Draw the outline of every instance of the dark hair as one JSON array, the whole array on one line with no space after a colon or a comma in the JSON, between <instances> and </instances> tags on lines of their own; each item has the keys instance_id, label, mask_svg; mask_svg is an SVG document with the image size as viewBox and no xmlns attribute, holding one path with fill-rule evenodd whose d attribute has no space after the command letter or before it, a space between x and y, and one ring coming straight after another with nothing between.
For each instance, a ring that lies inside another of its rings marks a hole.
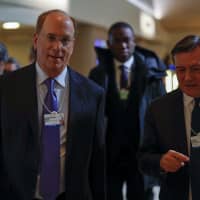
<instances>
[{"instance_id":1,"label":"dark hair","mask_svg":"<svg viewBox=\"0 0 200 200\"><path fill-rule=\"evenodd\" d=\"M113 30L117 29L118 28L129 28L132 32L134 35L135 33L131 25L125 22L117 22L113 24L112 24L109 29L108 32L108 37L109 39L112 35Z\"/></svg>"},{"instance_id":2,"label":"dark hair","mask_svg":"<svg viewBox=\"0 0 200 200\"><path fill-rule=\"evenodd\" d=\"M174 56L179 53L184 52L189 52L193 50L194 49L199 46L200 48L200 37L196 35L189 35L185 37L179 41L177 43L172 50L171 53L173 61L174 63Z\"/></svg>"},{"instance_id":3,"label":"dark hair","mask_svg":"<svg viewBox=\"0 0 200 200\"><path fill-rule=\"evenodd\" d=\"M43 26L45 20L48 15L52 13L59 13L69 17L72 21L74 26L75 36L77 32L77 25L75 19L67 14L65 11L58 9L52 9L54 10L49 10L39 15L36 23L36 33L40 33L41 30Z\"/></svg>"},{"instance_id":4,"label":"dark hair","mask_svg":"<svg viewBox=\"0 0 200 200\"><path fill-rule=\"evenodd\" d=\"M16 65L16 69L19 69L20 67L20 65L16 59L12 57L9 57L6 62L6 63L11 64L15 64Z\"/></svg>"},{"instance_id":5,"label":"dark hair","mask_svg":"<svg viewBox=\"0 0 200 200\"><path fill-rule=\"evenodd\" d=\"M0 61L1 61L5 62L8 58L8 54L6 46L1 42L0 43Z\"/></svg>"}]
</instances>

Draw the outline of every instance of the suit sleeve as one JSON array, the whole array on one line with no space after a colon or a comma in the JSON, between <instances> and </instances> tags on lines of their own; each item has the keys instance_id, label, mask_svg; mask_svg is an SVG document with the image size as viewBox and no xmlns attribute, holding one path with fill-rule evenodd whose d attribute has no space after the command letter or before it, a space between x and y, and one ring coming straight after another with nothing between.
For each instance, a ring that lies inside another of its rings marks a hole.
<instances>
[{"instance_id":1,"label":"suit sleeve","mask_svg":"<svg viewBox=\"0 0 200 200\"><path fill-rule=\"evenodd\" d=\"M11 195L11 191L9 191L9 187L8 180L4 165L5 163L4 164L3 149L3 134L2 127L3 129L2 125L3 127L2 120L2 104L3 106L2 101L2 95L3 97L2 88L3 84L2 77L0 79L0 195L2 199L9 199L9 195Z\"/></svg>"},{"instance_id":2,"label":"suit sleeve","mask_svg":"<svg viewBox=\"0 0 200 200\"><path fill-rule=\"evenodd\" d=\"M93 144L93 149L91 162L90 169L90 184L91 184L93 200L104 200L106 199L105 194L106 194L105 189L106 187L105 182L106 184L105 177L105 139L104 112L104 105L105 99L103 94L102 94L99 99L96 117L96 123L94 139Z\"/></svg>"},{"instance_id":3,"label":"suit sleeve","mask_svg":"<svg viewBox=\"0 0 200 200\"><path fill-rule=\"evenodd\" d=\"M160 164L160 159L162 155L162 154L159 148L158 133L157 129L156 128L155 121L154 117L152 113L152 107L150 107L147 111L145 119L144 136L144 138L139 154L138 153L139 159L139 167L142 172L143 173L147 175L153 176L160 177L161 173Z\"/></svg>"}]
</instances>

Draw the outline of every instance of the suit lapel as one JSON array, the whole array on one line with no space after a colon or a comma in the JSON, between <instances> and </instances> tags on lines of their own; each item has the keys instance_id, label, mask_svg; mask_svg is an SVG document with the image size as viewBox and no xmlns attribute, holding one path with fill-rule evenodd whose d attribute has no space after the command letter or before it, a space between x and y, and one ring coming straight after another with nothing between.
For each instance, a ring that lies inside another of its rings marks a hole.
<instances>
[{"instance_id":1,"label":"suit lapel","mask_svg":"<svg viewBox=\"0 0 200 200\"><path fill-rule=\"evenodd\" d=\"M80 127L78 123L79 122L79 118L81 115L81 113L84 113L84 106L85 106L83 101L84 97L82 93L81 86L81 84L78 76L70 69L69 70L69 110L68 119L67 138L67 143L66 148L67 148L66 152L67 152L66 158L68 161L71 160L72 144L74 140L73 139L76 135L73 133L77 133L78 127Z\"/></svg>"},{"instance_id":2,"label":"suit lapel","mask_svg":"<svg viewBox=\"0 0 200 200\"><path fill-rule=\"evenodd\" d=\"M74 171L73 169L76 168L77 163L80 158L79 157L81 154L83 157L84 153L79 151L80 150L84 144L83 140L84 140L85 125L88 125L86 120L86 124L83 121L86 115L85 114L86 110L84 109L88 107L86 99L85 88L83 91L82 84L83 84L79 76L75 72L70 69L69 70L69 105L68 124L67 133L66 152L65 173L65 186L67 191L71 186L71 181L70 183L71 177ZM78 150L77 148L78 145Z\"/></svg>"},{"instance_id":3,"label":"suit lapel","mask_svg":"<svg viewBox=\"0 0 200 200\"><path fill-rule=\"evenodd\" d=\"M25 119L29 125L30 126L30 130L28 134L29 141L31 141L29 145L27 153L27 157L31 157L33 158L28 158L29 162L29 164L27 161L27 165L33 165L29 167L35 170L37 170L39 161L40 149L40 137L38 125L38 104L37 100L36 83L36 72L35 65L31 65L30 67L27 67L26 72L22 78L24 79L22 83L26 83L26 85L22 85L23 89L26 93L26 98L22 99L22 101L26 101L24 103L24 109L26 110L28 119Z\"/></svg>"},{"instance_id":4,"label":"suit lapel","mask_svg":"<svg viewBox=\"0 0 200 200\"><path fill-rule=\"evenodd\" d=\"M171 109L173 113L172 116L171 114L173 124L171 128L173 128L175 134L174 135L175 146L178 148L177 150L185 154L188 154L187 141L187 136L185 124L184 111L183 96L181 92L179 91L178 91L174 99L173 103L174 107Z\"/></svg>"},{"instance_id":5,"label":"suit lapel","mask_svg":"<svg viewBox=\"0 0 200 200\"><path fill-rule=\"evenodd\" d=\"M29 111L28 113L30 114L29 119L31 123L31 127L35 136L39 135L38 134L38 104L37 100L36 83L36 74L35 65L31 65L27 71L26 77L23 78L27 80L25 80L23 81L27 84L25 85L24 86L27 93L26 102L27 108L25 109L29 109Z\"/></svg>"}]
</instances>

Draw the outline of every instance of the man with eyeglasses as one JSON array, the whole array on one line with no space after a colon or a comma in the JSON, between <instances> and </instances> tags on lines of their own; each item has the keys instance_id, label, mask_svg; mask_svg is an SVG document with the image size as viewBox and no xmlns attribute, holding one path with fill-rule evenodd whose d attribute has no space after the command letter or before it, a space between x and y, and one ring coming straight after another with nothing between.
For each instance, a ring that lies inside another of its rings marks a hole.
<instances>
[{"instance_id":1,"label":"man with eyeglasses","mask_svg":"<svg viewBox=\"0 0 200 200\"><path fill-rule=\"evenodd\" d=\"M104 94L103 89L98 86L91 81L76 72L69 67L69 61L73 50L76 31L75 20L62 10L50 10L43 13L38 17L34 39L34 48L36 52L36 62L28 66L6 75L0 79L0 171L0 199L11 200L98 200L105 200L105 189L104 138Z\"/></svg>"},{"instance_id":2,"label":"man with eyeglasses","mask_svg":"<svg viewBox=\"0 0 200 200\"><path fill-rule=\"evenodd\" d=\"M161 183L160 200L199 200L200 170L200 164L199 160L200 156L200 94L200 37L196 35L189 35L180 40L171 51L176 68L176 72L179 84L179 88L163 97L158 99L152 103L146 115L146 119L144 137L144 142L140 154L140 168L145 174L160 177Z\"/></svg>"}]
</instances>

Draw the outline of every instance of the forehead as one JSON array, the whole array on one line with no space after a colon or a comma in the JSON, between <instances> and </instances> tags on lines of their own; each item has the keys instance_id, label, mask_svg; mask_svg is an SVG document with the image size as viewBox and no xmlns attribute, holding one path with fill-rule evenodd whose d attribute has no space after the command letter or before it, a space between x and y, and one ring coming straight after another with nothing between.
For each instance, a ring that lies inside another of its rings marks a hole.
<instances>
[{"instance_id":1,"label":"forehead","mask_svg":"<svg viewBox=\"0 0 200 200\"><path fill-rule=\"evenodd\" d=\"M50 13L46 18L43 24L42 31L43 31L47 33L52 33L57 34L55 33L70 34L74 34L74 25L70 17L61 13Z\"/></svg>"},{"instance_id":2,"label":"forehead","mask_svg":"<svg viewBox=\"0 0 200 200\"><path fill-rule=\"evenodd\" d=\"M186 65L190 64L190 65L198 63L200 63L200 48L199 46L197 47L191 51L189 52L185 52L177 53L174 57L176 66L177 65Z\"/></svg>"},{"instance_id":3,"label":"forehead","mask_svg":"<svg viewBox=\"0 0 200 200\"><path fill-rule=\"evenodd\" d=\"M118 27L114 29L113 29L111 33L111 36L114 37L134 37L133 31L128 27Z\"/></svg>"}]
</instances>

